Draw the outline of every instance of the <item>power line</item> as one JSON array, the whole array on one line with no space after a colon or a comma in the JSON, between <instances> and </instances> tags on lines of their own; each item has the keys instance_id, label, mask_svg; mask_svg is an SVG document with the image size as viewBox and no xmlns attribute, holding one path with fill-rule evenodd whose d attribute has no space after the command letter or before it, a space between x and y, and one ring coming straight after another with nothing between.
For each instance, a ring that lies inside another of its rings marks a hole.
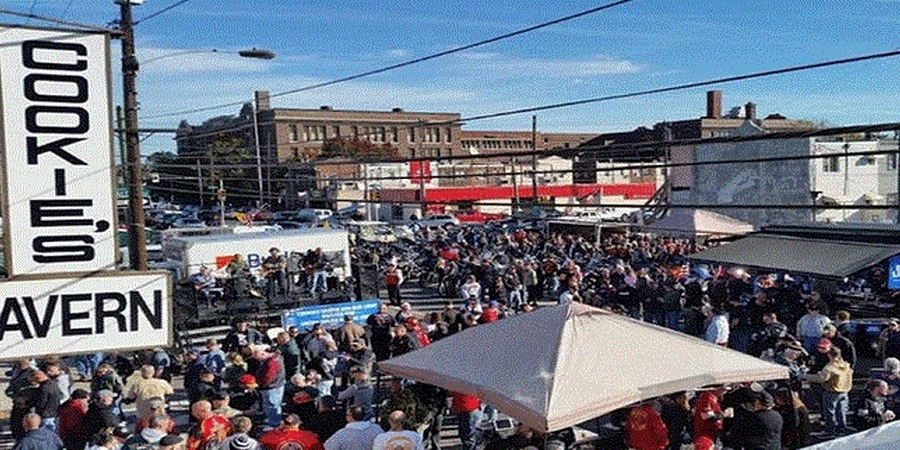
<instances>
[{"instance_id":1,"label":"power line","mask_svg":"<svg viewBox=\"0 0 900 450\"><path fill-rule=\"evenodd\" d=\"M160 10L150 14L134 22L134 25L137 25L147 20L154 18L179 6L191 0L179 0L173 4Z\"/></svg>"},{"instance_id":2,"label":"power line","mask_svg":"<svg viewBox=\"0 0 900 450\"><path fill-rule=\"evenodd\" d=\"M75 0L68 0L68 1L60 17L60 18L64 17L68 14L69 10L72 5L74 1Z\"/></svg>"},{"instance_id":3,"label":"power line","mask_svg":"<svg viewBox=\"0 0 900 450\"><path fill-rule=\"evenodd\" d=\"M633 1L634 0L619 0L598 7L522 29L473 43L455 47L444 51L390 65L380 68L333 80L314 84L270 95L270 98L281 97L350 81L435 59L527 33L561 23L585 16ZM218 105L146 116L148 119L174 116L214 110L242 104L246 101L238 101ZM189 0L181 0L180 4Z\"/></svg>"},{"instance_id":4,"label":"power line","mask_svg":"<svg viewBox=\"0 0 900 450\"><path fill-rule=\"evenodd\" d=\"M24 13L17 11L4 8L0 8L0 14L3 14L32 19L74 27L86 29L99 32L114 34L118 34L119 30L101 27L93 25L81 23L28 13Z\"/></svg>"},{"instance_id":5,"label":"power line","mask_svg":"<svg viewBox=\"0 0 900 450\"><path fill-rule=\"evenodd\" d=\"M39 0L32 0L31 6L30 6L29 10L28 15L31 16L38 1ZM30 17L26 20L25 24L28 25L31 19Z\"/></svg>"},{"instance_id":6,"label":"power line","mask_svg":"<svg viewBox=\"0 0 900 450\"><path fill-rule=\"evenodd\" d=\"M587 146L568 149L556 149L513 152L503 152L479 155L459 155L438 157L382 158L377 160L363 159L344 161L334 161L322 160L296 164L306 166L319 166L361 164L400 163L431 161L481 160L533 156L573 156L603 152L603 156L626 156L634 154L632 150L646 148L688 146L711 144L728 144L733 143L791 139L800 139L859 133L875 133L900 130L900 121L869 125L856 125L815 130L776 132L745 136L728 136L708 138L696 138L665 141L654 141L630 143L619 143L606 146ZM675 167L681 164L718 164L717 160L708 162L657 164L651 168ZM270 150L297 145L292 142L267 146ZM156 167L194 167L196 164L164 164ZM648 168L647 163L643 165L625 166L625 169L616 168L612 170L617 170ZM283 163L261 165L266 168L289 168ZM202 153L185 156L202 157ZM204 133L204 136L214 135L216 132ZM879 154L885 151L877 151L871 154ZM258 165L248 163L247 167ZM762 158L754 161L762 161L767 159Z\"/></svg>"}]
</instances>

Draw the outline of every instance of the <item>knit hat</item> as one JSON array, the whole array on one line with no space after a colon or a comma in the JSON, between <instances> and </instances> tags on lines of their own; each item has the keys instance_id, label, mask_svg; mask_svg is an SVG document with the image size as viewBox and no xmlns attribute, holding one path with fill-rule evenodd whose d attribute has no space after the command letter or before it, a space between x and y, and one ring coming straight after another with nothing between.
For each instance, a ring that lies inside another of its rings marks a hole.
<instances>
[{"instance_id":1,"label":"knit hat","mask_svg":"<svg viewBox=\"0 0 900 450\"><path fill-rule=\"evenodd\" d=\"M228 449L222 449L225 450L250 450L252 447L252 443L248 435L242 433L234 436L230 441Z\"/></svg>"}]
</instances>

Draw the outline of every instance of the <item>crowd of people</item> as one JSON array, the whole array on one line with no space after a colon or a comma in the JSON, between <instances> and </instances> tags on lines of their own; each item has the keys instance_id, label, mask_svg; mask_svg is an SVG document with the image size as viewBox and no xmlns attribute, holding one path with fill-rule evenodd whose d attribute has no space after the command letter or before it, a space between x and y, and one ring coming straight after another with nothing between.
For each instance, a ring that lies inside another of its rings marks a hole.
<instances>
[{"instance_id":1,"label":"crowd of people","mask_svg":"<svg viewBox=\"0 0 900 450\"><path fill-rule=\"evenodd\" d=\"M498 411L478 398L396 378L378 384L377 362L413 351L468 328L529 312L547 302L578 301L606 308L785 365L792 378L780 384L726 386L695 392L680 392L610 414L611 424L624 432L620 445L640 450L679 449L688 442L696 448L766 449L801 448L810 442L810 409L819 412L829 437L893 421L900 380L900 322L893 322L877 341L885 370L867 384L864 398L849 399L858 358L848 331L849 313L838 311L831 317L825 313L832 304L810 279L751 274L744 270L690 264L686 257L704 247L695 241L639 234L606 236L601 242L534 231L484 228L423 229L419 241L404 248L388 244L359 245L353 249L354 261L380 266L388 301L361 326L348 316L338 328L258 330L240 318L221 342L211 339L175 358L162 349L136 354L86 355L69 360L72 372L58 359L18 361L11 371L7 395L14 401L9 424L19 449L28 450L132 450L182 448L189 450L386 449L439 449L444 418L455 418L464 450L488 449L562 448L574 442L568 433L543 434L520 425L510 436L497 433ZM400 286L407 280L429 285L458 300L447 302L442 309L423 316L402 298ZM190 417L187 427L176 425L172 413L174 376L182 376ZM70 372L83 374L91 389L75 388Z\"/></svg>"}]
</instances>

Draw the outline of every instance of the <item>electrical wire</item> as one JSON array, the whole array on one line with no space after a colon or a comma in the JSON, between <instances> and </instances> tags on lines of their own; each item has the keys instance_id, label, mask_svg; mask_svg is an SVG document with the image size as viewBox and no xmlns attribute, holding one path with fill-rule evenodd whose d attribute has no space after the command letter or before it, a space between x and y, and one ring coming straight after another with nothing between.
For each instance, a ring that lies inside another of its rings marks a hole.
<instances>
[{"instance_id":1,"label":"electrical wire","mask_svg":"<svg viewBox=\"0 0 900 450\"><path fill-rule=\"evenodd\" d=\"M451 161L476 159L481 160L504 158L520 158L532 156L544 157L551 156L582 156L601 152L605 156L624 156L633 155L635 149L650 148L657 148L735 143L790 139L801 139L859 133L876 133L900 130L900 121L869 125L857 125L814 130L766 133L757 135L683 139L679 140L613 144L606 146L586 146L569 149L558 149L499 153L480 155L460 155L435 157L363 159L344 161L313 161L296 164L309 167L338 165L404 163L426 161ZM697 161L690 163L670 163L648 164L603 169L606 170L620 170L675 167L694 165L746 162L754 162L735 159L726 161ZM791 157L760 158L753 161L777 161L785 158L814 159L821 157L814 155L800 155ZM155 166L162 168L196 167L196 163L191 164L163 164ZM870 152L853 152L861 156L872 154L891 153L888 150ZM249 163L230 166L237 168L256 168L258 164ZM288 168L283 164L262 164L263 168ZM281 144L275 146L266 146L266 149L281 148ZM250 148L242 147L245 151ZM190 155L200 157L204 155Z\"/></svg>"},{"instance_id":2,"label":"electrical wire","mask_svg":"<svg viewBox=\"0 0 900 450\"><path fill-rule=\"evenodd\" d=\"M269 98L277 98L342 83L401 68L449 55L517 36L585 16L630 2L634 0L619 0L598 7L536 25L469 44L459 46L443 51L364 72L337 79L310 85L277 93L271 94ZM171 112L147 116L148 119L174 116L214 110L242 104L246 101L238 101L218 105Z\"/></svg>"},{"instance_id":3,"label":"electrical wire","mask_svg":"<svg viewBox=\"0 0 900 450\"><path fill-rule=\"evenodd\" d=\"M114 34L118 34L119 30L101 27L93 25L81 23L55 18L37 15L36 14L24 13L4 8L0 8L0 14L4 14L14 16L27 18L74 27L85 29L98 32Z\"/></svg>"},{"instance_id":4,"label":"electrical wire","mask_svg":"<svg viewBox=\"0 0 900 450\"><path fill-rule=\"evenodd\" d=\"M179 6L191 0L180 0L160 10L150 14L136 21L134 21L133 25L137 25L147 20L154 18Z\"/></svg>"},{"instance_id":5,"label":"electrical wire","mask_svg":"<svg viewBox=\"0 0 900 450\"><path fill-rule=\"evenodd\" d=\"M67 15L71 7L74 2L74 0L68 0L60 17L60 19L61 19Z\"/></svg>"}]
</instances>

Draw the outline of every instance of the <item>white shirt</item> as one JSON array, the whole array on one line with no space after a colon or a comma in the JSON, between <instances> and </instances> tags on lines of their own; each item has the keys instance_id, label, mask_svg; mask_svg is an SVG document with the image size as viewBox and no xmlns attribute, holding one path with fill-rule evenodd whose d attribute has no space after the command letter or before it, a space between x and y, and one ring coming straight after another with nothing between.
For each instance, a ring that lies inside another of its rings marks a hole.
<instances>
[{"instance_id":1,"label":"white shirt","mask_svg":"<svg viewBox=\"0 0 900 450\"><path fill-rule=\"evenodd\" d=\"M705 340L717 344L727 344L729 339L729 324L727 316L723 314L713 316L710 323L707 327L705 334Z\"/></svg>"},{"instance_id":2,"label":"white shirt","mask_svg":"<svg viewBox=\"0 0 900 450\"><path fill-rule=\"evenodd\" d=\"M325 450L372 450L374 441L384 430L378 425L372 422L367 421L349 422L344 428L339 430L322 444Z\"/></svg>"},{"instance_id":3,"label":"white shirt","mask_svg":"<svg viewBox=\"0 0 900 450\"><path fill-rule=\"evenodd\" d=\"M424 450L424 445L420 436L414 432L406 430L402 431L390 431L380 434L375 440L373 446L373 450Z\"/></svg>"}]
</instances>

